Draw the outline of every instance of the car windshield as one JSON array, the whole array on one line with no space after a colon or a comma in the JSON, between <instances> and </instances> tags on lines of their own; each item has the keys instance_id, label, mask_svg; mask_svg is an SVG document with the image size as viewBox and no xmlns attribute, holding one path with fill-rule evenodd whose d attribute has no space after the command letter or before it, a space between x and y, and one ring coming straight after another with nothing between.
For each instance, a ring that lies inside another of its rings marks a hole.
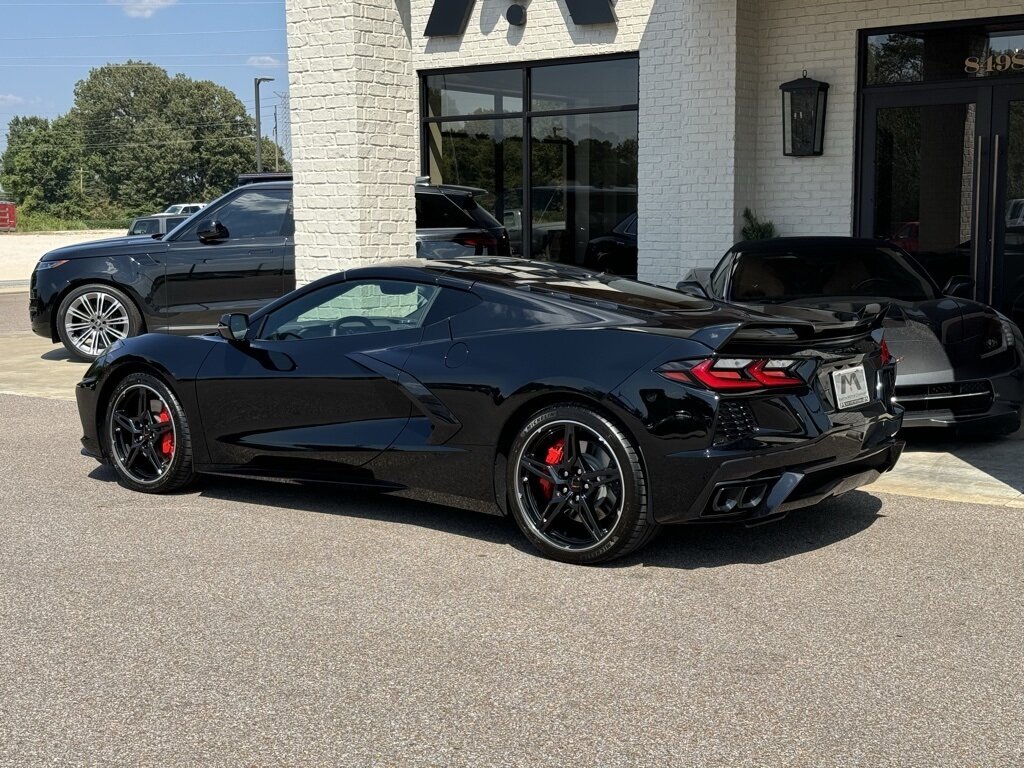
<instances>
[{"instance_id":1,"label":"car windshield","mask_svg":"<svg viewBox=\"0 0 1024 768\"><path fill-rule=\"evenodd\" d=\"M886 298L908 301L922 301L935 298L937 293L935 286L913 261L896 249L884 247L820 245L786 249L739 252L732 278L731 300L739 302L774 303L824 297L849 297Z\"/></svg>"}]
</instances>

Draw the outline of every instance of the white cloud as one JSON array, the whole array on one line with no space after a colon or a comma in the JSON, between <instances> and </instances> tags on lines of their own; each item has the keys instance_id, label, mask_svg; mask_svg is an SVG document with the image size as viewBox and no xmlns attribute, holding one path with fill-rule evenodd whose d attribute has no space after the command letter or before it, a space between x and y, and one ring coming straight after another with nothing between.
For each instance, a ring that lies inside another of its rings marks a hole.
<instances>
[{"instance_id":1,"label":"white cloud","mask_svg":"<svg viewBox=\"0 0 1024 768\"><path fill-rule=\"evenodd\" d=\"M0 93L0 106L10 106L25 104L25 99L17 95L6 93Z\"/></svg>"},{"instance_id":2,"label":"white cloud","mask_svg":"<svg viewBox=\"0 0 1024 768\"><path fill-rule=\"evenodd\" d=\"M247 65L255 67L273 67L280 66L281 62L272 56L262 55L260 56L252 56L247 59Z\"/></svg>"},{"instance_id":3,"label":"white cloud","mask_svg":"<svg viewBox=\"0 0 1024 768\"><path fill-rule=\"evenodd\" d=\"M125 14L131 17L142 18L148 18L161 9L177 4L177 0L106 0L109 4L121 7Z\"/></svg>"}]
</instances>

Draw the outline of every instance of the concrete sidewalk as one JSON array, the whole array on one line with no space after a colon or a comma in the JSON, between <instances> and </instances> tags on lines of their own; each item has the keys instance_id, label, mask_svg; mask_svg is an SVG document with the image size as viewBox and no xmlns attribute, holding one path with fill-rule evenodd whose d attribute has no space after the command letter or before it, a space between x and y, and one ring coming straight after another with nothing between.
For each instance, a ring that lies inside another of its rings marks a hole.
<instances>
[{"instance_id":1,"label":"concrete sidewalk","mask_svg":"<svg viewBox=\"0 0 1024 768\"><path fill-rule=\"evenodd\" d=\"M62 232L0 233L0 292L8 292L14 290L25 290L35 265L44 253L57 248L102 239L123 236L127 230L82 230Z\"/></svg>"}]
</instances>

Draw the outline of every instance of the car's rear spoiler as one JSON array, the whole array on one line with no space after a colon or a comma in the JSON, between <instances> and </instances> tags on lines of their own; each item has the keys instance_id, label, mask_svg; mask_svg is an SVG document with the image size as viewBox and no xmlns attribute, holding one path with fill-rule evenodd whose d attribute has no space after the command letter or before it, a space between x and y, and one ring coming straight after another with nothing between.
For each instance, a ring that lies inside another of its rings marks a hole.
<instances>
[{"instance_id":1,"label":"car's rear spoiler","mask_svg":"<svg viewBox=\"0 0 1024 768\"><path fill-rule=\"evenodd\" d=\"M890 308L889 304L870 306L849 320L837 318L836 322L816 323L784 319L733 323L701 329L690 337L719 352L728 345L731 351L738 351L735 347L749 346L762 348L767 345L778 348L811 347L823 345L840 345L858 340L871 335L880 328Z\"/></svg>"}]
</instances>

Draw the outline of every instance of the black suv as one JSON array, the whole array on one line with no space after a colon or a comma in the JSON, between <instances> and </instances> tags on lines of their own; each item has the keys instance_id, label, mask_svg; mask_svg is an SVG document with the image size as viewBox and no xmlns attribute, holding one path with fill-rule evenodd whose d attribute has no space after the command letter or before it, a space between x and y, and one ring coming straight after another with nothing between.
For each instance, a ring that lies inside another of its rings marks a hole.
<instances>
[{"instance_id":1,"label":"black suv","mask_svg":"<svg viewBox=\"0 0 1024 768\"><path fill-rule=\"evenodd\" d=\"M192 334L214 330L222 313L249 313L294 288L294 222L292 210L292 182L287 179L244 184L221 197L173 231L153 238L123 237L61 248L44 254L31 276L30 315L33 332L64 345L75 358L92 361L116 340L149 332ZM508 255L508 236L503 227L474 200L481 190L456 187L416 185L415 190L417 221L417 253L424 258L449 258L470 255Z\"/></svg>"}]
</instances>

